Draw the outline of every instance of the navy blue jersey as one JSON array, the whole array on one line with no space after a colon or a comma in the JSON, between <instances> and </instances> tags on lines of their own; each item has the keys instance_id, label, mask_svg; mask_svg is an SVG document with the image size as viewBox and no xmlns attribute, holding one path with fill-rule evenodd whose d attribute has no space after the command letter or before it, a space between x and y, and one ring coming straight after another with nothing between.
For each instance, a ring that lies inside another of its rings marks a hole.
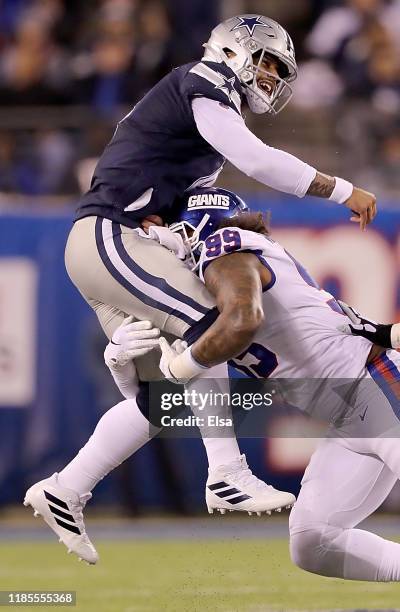
<instances>
[{"instance_id":1,"label":"navy blue jersey","mask_svg":"<svg viewBox=\"0 0 400 612\"><path fill-rule=\"evenodd\" d=\"M188 64L174 69L146 94L126 117L120 121L112 139L105 149L96 167L89 190L81 199L75 220L88 216L99 216L133 228L138 227L140 219L150 214L158 214L166 220L175 200L183 195L187 189L199 186L208 186L213 183L224 163L224 157L203 139L197 129L191 107L192 98L199 96L218 101L240 113L242 97L240 81L226 64L202 61Z\"/></svg>"}]
</instances>

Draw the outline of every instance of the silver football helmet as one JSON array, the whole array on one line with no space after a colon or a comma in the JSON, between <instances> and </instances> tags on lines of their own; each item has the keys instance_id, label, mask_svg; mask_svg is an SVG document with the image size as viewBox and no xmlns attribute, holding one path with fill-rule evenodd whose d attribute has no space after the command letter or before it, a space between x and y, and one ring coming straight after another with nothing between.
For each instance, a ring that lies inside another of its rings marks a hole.
<instances>
[{"instance_id":1,"label":"silver football helmet","mask_svg":"<svg viewBox=\"0 0 400 612\"><path fill-rule=\"evenodd\" d=\"M293 94L292 89L289 83L295 80L297 76L297 67L293 43L287 31L275 21L267 17L255 14L246 14L230 18L221 23L213 29L209 40L203 45L206 50L202 59L217 62L225 62L239 78L246 96L250 109L257 114L269 113L274 115L280 112L290 100ZM263 58L268 55L273 56L279 63L279 77L268 72L262 67ZM263 85L263 89L259 86L258 81Z\"/></svg>"}]
</instances>

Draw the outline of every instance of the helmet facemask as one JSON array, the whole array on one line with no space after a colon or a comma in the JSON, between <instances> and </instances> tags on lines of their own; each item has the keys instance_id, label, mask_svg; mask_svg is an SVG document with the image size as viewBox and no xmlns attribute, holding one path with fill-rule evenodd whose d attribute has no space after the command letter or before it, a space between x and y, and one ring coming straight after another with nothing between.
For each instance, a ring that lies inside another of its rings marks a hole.
<instances>
[{"instance_id":1,"label":"helmet facemask","mask_svg":"<svg viewBox=\"0 0 400 612\"><path fill-rule=\"evenodd\" d=\"M175 203L174 218L179 220L170 224L168 229L173 233L180 233L186 252L185 264L194 272L199 268L200 257L208 237L219 229L222 220L229 219L242 212L248 211L247 204L236 194L224 188L198 188L189 190Z\"/></svg>"},{"instance_id":2,"label":"helmet facemask","mask_svg":"<svg viewBox=\"0 0 400 612\"><path fill-rule=\"evenodd\" d=\"M210 215L206 213L197 227L196 227L187 221L183 221L172 223L169 227L171 232L180 234L183 240L187 255L185 262L192 272L198 270L201 252L203 247L204 241L200 239L200 234L210 219Z\"/></svg>"},{"instance_id":3,"label":"helmet facemask","mask_svg":"<svg viewBox=\"0 0 400 612\"><path fill-rule=\"evenodd\" d=\"M293 94L290 83L297 78L297 67L293 43L287 31L275 21L265 16L254 14L245 14L229 18L217 26L212 32L210 38L204 46L206 50L202 60L217 62L224 62L238 76L247 99L250 109L257 114L266 113L276 115L287 105ZM263 61L267 55L272 56L279 64L279 77L266 71L263 67ZM273 91L269 92L262 89L257 82L261 75L275 84Z\"/></svg>"},{"instance_id":4,"label":"helmet facemask","mask_svg":"<svg viewBox=\"0 0 400 612\"><path fill-rule=\"evenodd\" d=\"M282 111L289 102L293 94L292 88L285 78L272 73L262 67L264 58L268 55L272 55L267 49L263 48L256 63L253 63L238 74L244 88L249 107L251 111L257 114L262 114L267 113L275 115ZM264 79L272 89L269 92L259 86L258 81Z\"/></svg>"}]
</instances>

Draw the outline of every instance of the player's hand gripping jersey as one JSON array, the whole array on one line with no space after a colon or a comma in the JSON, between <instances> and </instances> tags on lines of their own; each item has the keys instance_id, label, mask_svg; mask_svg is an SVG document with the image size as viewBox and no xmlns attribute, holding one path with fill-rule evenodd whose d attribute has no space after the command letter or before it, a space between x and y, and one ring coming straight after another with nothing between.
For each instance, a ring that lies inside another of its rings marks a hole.
<instances>
[{"instance_id":1,"label":"player's hand gripping jersey","mask_svg":"<svg viewBox=\"0 0 400 612\"><path fill-rule=\"evenodd\" d=\"M320 288L303 267L279 244L268 237L257 233L232 227L219 230L206 239L201 255L199 273L203 281L206 268L214 259L238 251L253 252L270 271L273 280L263 290L263 305L265 320L248 350L233 361L234 366L248 375L259 377L310 378L357 378L362 375L372 343L364 338L347 336L338 333L338 326L348 321L334 297Z\"/></svg>"}]
</instances>

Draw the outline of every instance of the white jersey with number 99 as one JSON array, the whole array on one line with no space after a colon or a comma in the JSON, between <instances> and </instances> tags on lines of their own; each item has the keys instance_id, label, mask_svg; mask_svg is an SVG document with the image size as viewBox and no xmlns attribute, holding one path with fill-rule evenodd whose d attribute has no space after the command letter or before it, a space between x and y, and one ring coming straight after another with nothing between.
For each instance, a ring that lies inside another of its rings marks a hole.
<instances>
[{"instance_id":1,"label":"white jersey with number 99","mask_svg":"<svg viewBox=\"0 0 400 612\"><path fill-rule=\"evenodd\" d=\"M272 278L269 284L263 288L263 304L265 319L248 350L233 360L235 367L247 375L259 377L296 378L358 378L362 375L372 343L361 337L348 336L338 331L337 327L348 320L333 296L319 287L303 267L279 244L269 237L250 231L229 227L217 231L207 238L201 254L199 272L200 278L204 281L204 273L210 262L219 257L238 251L252 252L269 269Z\"/></svg>"}]
</instances>

